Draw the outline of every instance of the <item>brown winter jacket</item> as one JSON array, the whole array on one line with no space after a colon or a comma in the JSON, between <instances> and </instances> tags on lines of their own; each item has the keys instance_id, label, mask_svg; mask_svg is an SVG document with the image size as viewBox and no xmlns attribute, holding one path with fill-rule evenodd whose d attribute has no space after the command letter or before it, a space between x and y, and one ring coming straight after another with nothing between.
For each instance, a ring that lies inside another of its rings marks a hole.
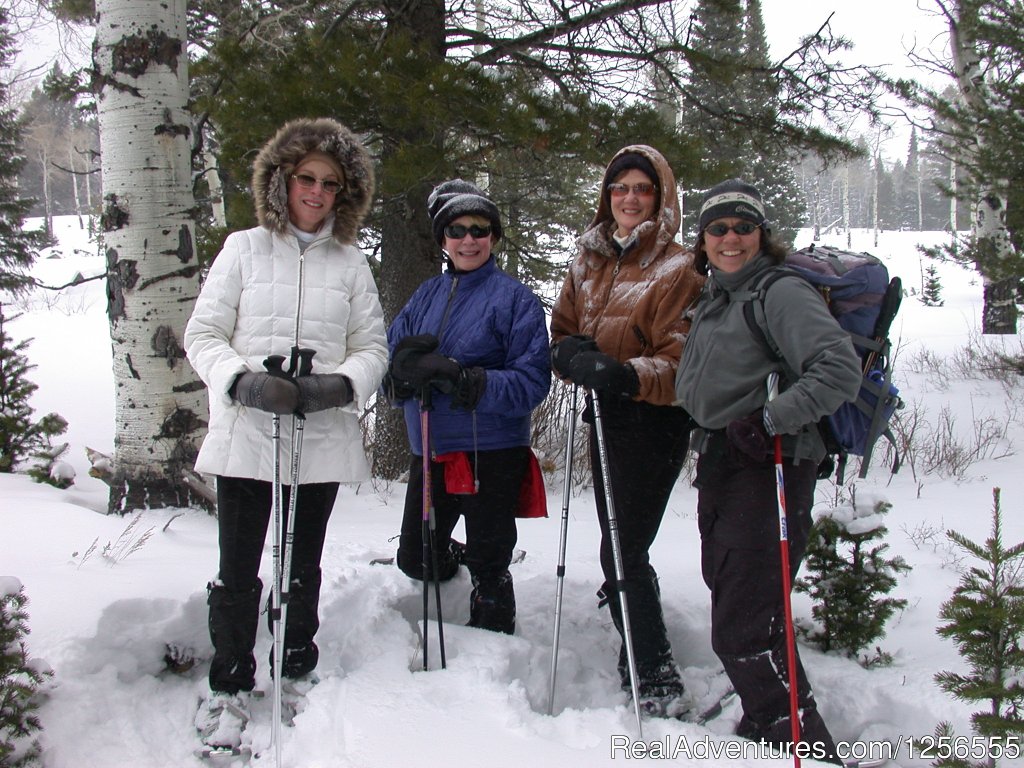
<instances>
[{"instance_id":1,"label":"brown winter jacket","mask_svg":"<svg viewBox=\"0 0 1024 768\"><path fill-rule=\"evenodd\" d=\"M689 323L683 313L699 296L704 279L693 267L693 254L674 241L680 225L680 209L673 171L659 151L645 145L630 145L615 154L633 153L645 156L659 173L660 208L655 218L636 227L620 254L612 235L616 228L605 187L612 179L602 180L599 204L593 222L578 240L578 250L552 312L551 331L553 344L568 335L579 333L594 337L601 351L633 366L639 378L639 392L635 399L658 405L671 405L675 400L675 377Z\"/></svg>"}]
</instances>

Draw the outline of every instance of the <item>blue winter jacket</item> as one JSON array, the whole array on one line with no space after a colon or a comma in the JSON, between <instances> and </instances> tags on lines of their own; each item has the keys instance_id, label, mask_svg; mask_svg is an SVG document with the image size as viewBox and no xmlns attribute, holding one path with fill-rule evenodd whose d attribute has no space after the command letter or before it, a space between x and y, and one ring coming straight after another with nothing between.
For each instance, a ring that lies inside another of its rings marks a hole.
<instances>
[{"instance_id":1,"label":"blue winter jacket","mask_svg":"<svg viewBox=\"0 0 1024 768\"><path fill-rule=\"evenodd\" d=\"M486 389L474 412L451 408L451 396L434 391L429 427L432 454L441 454L453 451L489 450L530 445L530 414L548 394L551 379L548 336L543 309L537 297L522 283L499 270L493 257L473 272L459 272L451 269L422 283L392 323L387 333L390 356L398 342L407 336L430 333L440 338L439 352L466 367L482 367L486 373ZM422 455L419 402L412 398L402 403L411 450L416 456Z\"/></svg>"}]
</instances>

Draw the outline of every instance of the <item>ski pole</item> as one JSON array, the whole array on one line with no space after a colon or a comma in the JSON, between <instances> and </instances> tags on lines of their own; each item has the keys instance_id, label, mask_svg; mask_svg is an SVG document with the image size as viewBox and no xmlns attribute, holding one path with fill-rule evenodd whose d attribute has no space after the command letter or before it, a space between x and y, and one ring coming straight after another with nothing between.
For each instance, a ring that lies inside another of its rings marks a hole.
<instances>
[{"instance_id":1,"label":"ski pole","mask_svg":"<svg viewBox=\"0 0 1024 768\"><path fill-rule=\"evenodd\" d=\"M273 467L272 490L272 545L273 579L271 591L271 617L273 641L273 696L272 741L278 751L280 742L281 700L281 681L280 674L283 640L280 628L282 609L282 556L281 545L282 503L280 432L280 415L275 413L272 420ZM270 376L287 377L282 367L285 358L280 355L271 355L263 363Z\"/></svg>"},{"instance_id":2,"label":"ski pole","mask_svg":"<svg viewBox=\"0 0 1024 768\"><path fill-rule=\"evenodd\" d=\"M791 725L794 767L800 768L800 759L797 748L800 741L800 729L797 682L795 638L793 624L791 598L791 573L789 555L788 529L784 483L781 436L777 434L774 437L774 455L780 540L782 597L783 597L788 670ZM773 371L767 379L768 399L770 403L777 395L779 380L778 373Z\"/></svg>"},{"instance_id":3,"label":"ski pole","mask_svg":"<svg viewBox=\"0 0 1024 768\"><path fill-rule=\"evenodd\" d=\"M556 572L556 589L552 651L549 683L548 714L552 716L553 710L559 642L566 556L567 535L574 449L575 430L577 417L577 404L578 386L572 385L570 408L567 418L567 437L561 520L558 561Z\"/></svg>"},{"instance_id":4,"label":"ski pole","mask_svg":"<svg viewBox=\"0 0 1024 768\"><path fill-rule=\"evenodd\" d=\"M591 390L590 394L592 401L601 475L602 475L607 511L608 534L611 545L617 584L623 628L623 636L630 676L631 691L633 699L639 740L643 738L636 664L632 634L628 611L624 569L617 521L611 485L610 469L599 401L596 391Z\"/></svg>"},{"instance_id":5,"label":"ski pole","mask_svg":"<svg viewBox=\"0 0 1024 768\"><path fill-rule=\"evenodd\" d=\"M446 668L446 661L439 575L435 535L436 522L432 499L432 473L430 460L429 413L432 409L431 386L428 382L422 389L420 400L420 416L423 483L422 498L422 523L421 528L422 550L423 586L422 602L423 606L423 670L428 670L429 584L427 574L431 572L434 585L437 616L439 649L442 670Z\"/></svg>"}]
</instances>

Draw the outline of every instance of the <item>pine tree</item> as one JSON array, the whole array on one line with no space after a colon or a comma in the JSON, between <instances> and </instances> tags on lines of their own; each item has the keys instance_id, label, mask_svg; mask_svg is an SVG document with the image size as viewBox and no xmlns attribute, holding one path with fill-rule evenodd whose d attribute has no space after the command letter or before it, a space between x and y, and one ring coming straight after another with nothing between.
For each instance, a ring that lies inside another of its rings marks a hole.
<instances>
[{"instance_id":1,"label":"pine tree","mask_svg":"<svg viewBox=\"0 0 1024 768\"><path fill-rule=\"evenodd\" d=\"M937 629L938 634L955 642L969 669L967 674L944 671L937 674L934 679L944 691L965 702L987 705L987 709L974 712L971 717L972 727L983 738L1020 739L1024 734L1024 646L1024 541L1008 548L1003 545L1000 488L993 488L992 535L981 545L954 531L947 531L948 538L980 562L963 573L953 596L942 605L939 616L946 622Z\"/></svg>"},{"instance_id":2,"label":"pine tree","mask_svg":"<svg viewBox=\"0 0 1024 768\"><path fill-rule=\"evenodd\" d=\"M20 583L15 578L0 579L0 767L9 768L37 765L40 752L39 742L32 736L42 728L36 712L38 705L38 694L40 687L53 672L30 660L25 644L25 638L29 633L27 607L28 600Z\"/></svg>"},{"instance_id":3,"label":"pine tree","mask_svg":"<svg viewBox=\"0 0 1024 768\"><path fill-rule=\"evenodd\" d=\"M885 634L885 624L894 613L906 606L907 601L887 596L897 584L897 575L912 570L901 557L886 558L888 545L880 542L888 532L881 519L892 506L881 500L870 506L858 505L853 499L849 505L831 510L816 521L809 541L805 558L805 576L796 581L796 591L810 595L814 603L811 613L819 626L806 632L807 638L825 651L838 650L853 658ZM888 663L890 657L879 649L874 656L864 656L859 660L866 666Z\"/></svg>"},{"instance_id":4,"label":"pine tree","mask_svg":"<svg viewBox=\"0 0 1024 768\"><path fill-rule=\"evenodd\" d=\"M34 262L39 249L49 244L43 231L23 232L23 222L35 201L18 195L18 175L25 161L22 149L22 132L14 111L9 104L8 83L0 79L0 291L6 291L16 295L26 292L33 284L26 271ZM0 8L0 72L10 72L9 66L15 54L13 39L8 27L8 18L4 9Z\"/></svg>"},{"instance_id":5,"label":"pine tree","mask_svg":"<svg viewBox=\"0 0 1024 768\"><path fill-rule=\"evenodd\" d=\"M33 412L28 401L38 386L29 381L25 374L35 366L29 364L24 354L30 339L15 343L6 331L2 304L0 304L0 473L14 472L20 463L34 453L45 451L50 448L50 438L64 433L68 423L56 413L51 413L36 421L31 420Z\"/></svg>"},{"instance_id":6,"label":"pine tree","mask_svg":"<svg viewBox=\"0 0 1024 768\"><path fill-rule=\"evenodd\" d=\"M925 280L922 288L921 301L925 306L944 306L944 301L941 297L941 284L936 266L931 263L925 268Z\"/></svg>"},{"instance_id":7,"label":"pine tree","mask_svg":"<svg viewBox=\"0 0 1024 768\"><path fill-rule=\"evenodd\" d=\"M714 147L714 159L719 170L709 186L729 176L737 176L757 187L764 201L769 220L780 240L790 245L805 219L806 206L792 160L783 149L760 147L755 139L755 126L771 124L778 118L777 90L773 80L760 0L700 0L693 11L694 22L690 40L691 56L690 89L703 108L700 112L689 110L681 118L688 134L701 137L705 146ZM703 190L690 188L684 214L684 234L696 233L696 219ZM743 116L736 113L738 103L743 106Z\"/></svg>"}]
</instances>

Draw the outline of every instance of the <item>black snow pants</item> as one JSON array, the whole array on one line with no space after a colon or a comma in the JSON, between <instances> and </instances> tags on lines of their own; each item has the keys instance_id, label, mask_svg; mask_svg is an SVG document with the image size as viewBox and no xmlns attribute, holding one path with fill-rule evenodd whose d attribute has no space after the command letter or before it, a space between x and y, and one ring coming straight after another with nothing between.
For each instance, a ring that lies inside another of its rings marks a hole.
<instances>
[{"instance_id":1,"label":"black snow pants","mask_svg":"<svg viewBox=\"0 0 1024 768\"><path fill-rule=\"evenodd\" d=\"M217 480L219 545L220 551L218 579L208 585L209 628L214 651L209 678L211 690L231 693L252 690L255 685L256 660L253 653L258 626L262 588L258 573L272 513L272 484L264 481L221 476ZM320 564L327 526L339 487L338 483L300 484L297 502L282 673L285 677L297 678L313 670L318 662L318 649L313 639L319 627L318 607L321 582ZM283 486L281 542L286 528L290 486Z\"/></svg>"},{"instance_id":2,"label":"black snow pants","mask_svg":"<svg viewBox=\"0 0 1024 768\"><path fill-rule=\"evenodd\" d=\"M736 734L778 746L791 744L791 731L786 634L781 574L781 557L777 491L774 458L757 464L730 451L723 433L715 433L697 465L698 519L702 545L702 572L712 599L712 645L742 702L744 714ZM796 464L786 457L783 469L786 505L791 587L805 553L812 522L811 514L817 470L816 463L806 460ZM815 759L835 760L835 744L817 709L809 681L797 655L796 662L798 705L801 711L801 740L815 749Z\"/></svg>"},{"instance_id":3,"label":"black snow pants","mask_svg":"<svg viewBox=\"0 0 1024 768\"><path fill-rule=\"evenodd\" d=\"M684 410L673 406L660 406L618 398L602 397L600 401L612 492L620 541L628 609L641 696L683 691L674 661L662 610L657 575L650 562L649 551L657 535L672 490L681 471L688 448L691 419ZM589 438L590 461L595 485L595 498L601 530L600 559L605 581L600 590L601 605L608 602L616 629L623 634L615 568L608 526L607 507L596 433L592 426ZM621 646L618 665L623 688L630 688L625 649ZM584 414L584 420L593 422L592 405Z\"/></svg>"},{"instance_id":4,"label":"black snow pants","mask_svg":"<svg viewBox=\"0 0 1024 768\"><path fill-rule=\"evenodd\" d=\"M519 506L520 491L527 472L530 450L527 446L467 453L478 485L476 494L453 494L445 489L444 464L431 463L431 491L436 521L435 544L437 548L439 580L448 580L457 573L461 557L471 574L474 588L471 597L469 625L512 634L515 626L515 601L512 577L508 570L517 540L516 514ZM396 562L405 574L417 580L423 580L422 495L424 478L422 457L413 455ZM451 535L460 517L465 519L466 540L464 552L455 557L451 547Z\"/></svg>"}]
</instances>

